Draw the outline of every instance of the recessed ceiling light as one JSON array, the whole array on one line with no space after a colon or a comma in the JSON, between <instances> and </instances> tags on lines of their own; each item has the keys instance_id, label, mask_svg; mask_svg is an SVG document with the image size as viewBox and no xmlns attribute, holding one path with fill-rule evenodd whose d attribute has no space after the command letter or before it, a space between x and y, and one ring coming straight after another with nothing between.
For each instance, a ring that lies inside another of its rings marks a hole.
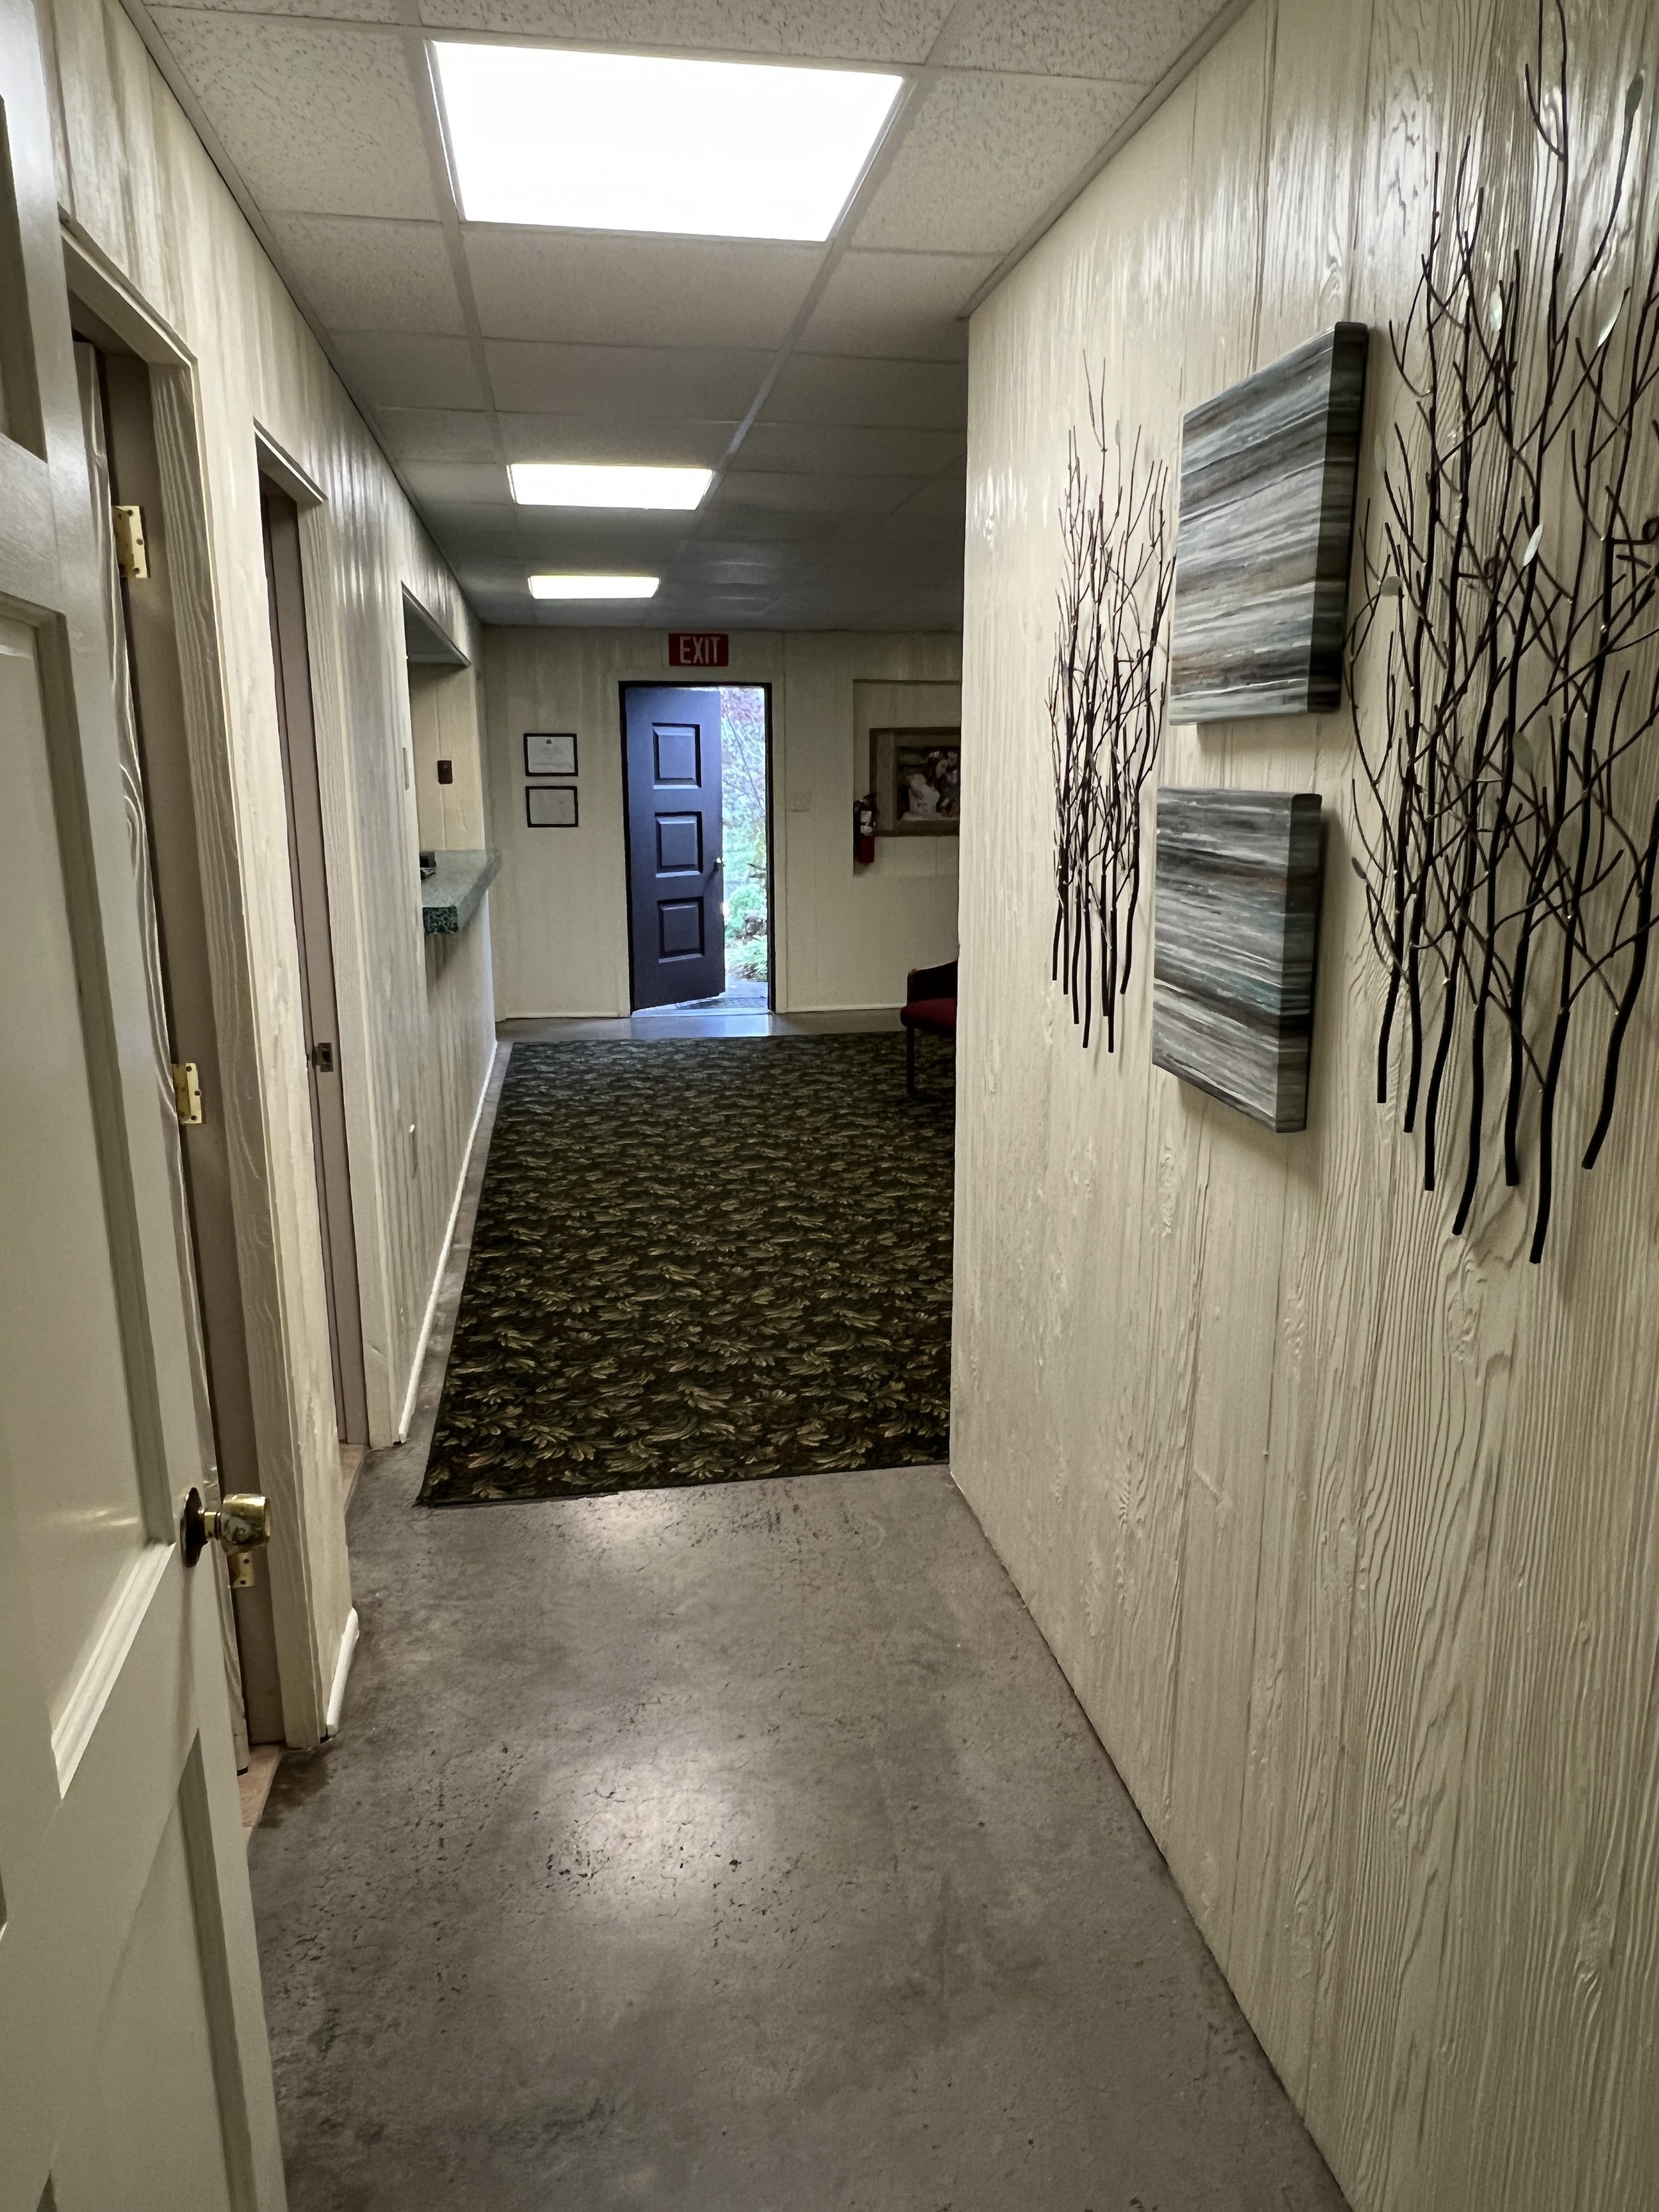
<instances>
[{"instance_id":1,"label":"recessed ceiling light","mask_svg":"<svg viewBox=\"0 0 1659 2212\"><path fill-rule=\"evenodd\" d=\"M459 196L467 221L735 238L823 240L830 236L891 112L903 80L895 75L799 66L725 63L437 41L433 46Z\"/></svg>"},{"instance_id":2,"label":"recessed ceiling light","mask_svg":"<svg viewBox=\"0 0 1659 2212\"><path fill-rule=\"evenodd\" d=\"M653 575L556 573L532 574L528 580L532 597L543 600L584 600L649 599L656 594L660 579Z\"/></svg>"},{"instance_id":3,"label":"recessed ceiling light","mask_svg":"<svg viewBox=\"0 0 1659 2212\"><path fill-rule=\"evenodd\" d=\"M691 510L699 505L713 479L713 471L700 467L520 463L508 465L514 499L524 504L586 507Z\"/></svg>"}]
</instances>

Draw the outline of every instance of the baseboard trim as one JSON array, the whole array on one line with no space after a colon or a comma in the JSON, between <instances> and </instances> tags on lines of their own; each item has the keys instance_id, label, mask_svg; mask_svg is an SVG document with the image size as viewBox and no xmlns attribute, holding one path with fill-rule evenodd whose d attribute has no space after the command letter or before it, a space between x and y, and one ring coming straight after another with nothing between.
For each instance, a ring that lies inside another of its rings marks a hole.
<instances>
[{"instance_id":1,"label":"baseboard trim","mask_svg":"<svg viewBox=\"0 0 1659 2212\"><path fill-rule=\"evenodd\" d=\"M440 1247L433 1280L415 1351L394 1442L401 1444L407 1438L429 1340L441 1294L479 1126L502 1048L501 1042L496 1042L475 1109L445 1230Z\"/></svg>"},{"instance_id":2,"label":"baseboard trim","mask_svg":"<svg viewBox=\"0 0 1659 2212\"><path fill-rule=\"evenodd\" d=\"M349 1670L359 1639L360 1624L357 1610L354 1606L349 1613L343 1633L325 1713L323 1731L325 1737L331 1737L338 1732Z\"/></svg>"}]
</instances>

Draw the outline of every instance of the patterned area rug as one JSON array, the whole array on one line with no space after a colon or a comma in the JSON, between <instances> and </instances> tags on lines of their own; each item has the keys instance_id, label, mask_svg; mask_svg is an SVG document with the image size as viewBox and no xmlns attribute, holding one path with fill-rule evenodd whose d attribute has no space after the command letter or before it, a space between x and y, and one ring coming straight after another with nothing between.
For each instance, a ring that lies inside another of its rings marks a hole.
<instances>
[{"instance_id":1,"label":"patterned area rug","mask_svg":"<svg viewBox=\"0 0 1659 2212\"><path fill-rule=\"evenodd\" d=\"M516 1046L503 1087L422 1501L431 1505L547 1498L944 1461L948 1437L953 1131L945 1068L924 1044L924 1102L906 1098L902 1036L884 1033L817 1038Z\"/></svg>"}]
</instances>

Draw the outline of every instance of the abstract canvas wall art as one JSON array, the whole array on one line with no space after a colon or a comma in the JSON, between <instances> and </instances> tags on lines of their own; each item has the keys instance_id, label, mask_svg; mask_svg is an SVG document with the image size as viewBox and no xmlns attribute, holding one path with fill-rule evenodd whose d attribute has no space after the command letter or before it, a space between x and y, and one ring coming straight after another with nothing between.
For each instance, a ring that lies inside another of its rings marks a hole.
<instances>
[{"instance_id":1,"label":"abstract canvas wall art","mask_svg":"<svg viewBox=\"0 0 1659 2212\"><path fill-rule=\"evenodd\" d=\"M1154 913L1153 1062L1279 1133L1305 1127L1321 873L1322 815L1319 794L1165 787L1158 792Z\"/></svg>"},{"instance_id":2,"label":"abstract canvas wall art","mask_svg":"<svg viewBox=\"0 0 1659 2212\"><path fill-rule=\"evenodd\" d=\"M1169 713L1176 722L1334 710L1340 702L1348 574L1368 331L1364 324L1343 323L1194 410L1184 417Z\"/></svg>"}]
</instances>

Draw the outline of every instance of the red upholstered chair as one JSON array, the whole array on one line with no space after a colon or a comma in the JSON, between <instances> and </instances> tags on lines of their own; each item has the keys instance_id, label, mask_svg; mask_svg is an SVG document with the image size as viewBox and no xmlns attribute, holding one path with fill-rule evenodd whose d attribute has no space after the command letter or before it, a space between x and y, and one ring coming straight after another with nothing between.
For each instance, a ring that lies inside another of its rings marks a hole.
<instances>
[{"instance_id":1,"label":"red upholstered chair","mask_svg":"<svg viewBox=\"0 0 1659 2212\"><path fill-rule=\"evenodd\" d=\"M955 1040L957 1027L958 961L953 960L939 965L910 971L907 978L906 998L900 1017L907 1039L906 1070L908 1094L914 1099L919 1096L916 1086L916 1039L921 1031Z\"/></svg>"}]
</instances>

